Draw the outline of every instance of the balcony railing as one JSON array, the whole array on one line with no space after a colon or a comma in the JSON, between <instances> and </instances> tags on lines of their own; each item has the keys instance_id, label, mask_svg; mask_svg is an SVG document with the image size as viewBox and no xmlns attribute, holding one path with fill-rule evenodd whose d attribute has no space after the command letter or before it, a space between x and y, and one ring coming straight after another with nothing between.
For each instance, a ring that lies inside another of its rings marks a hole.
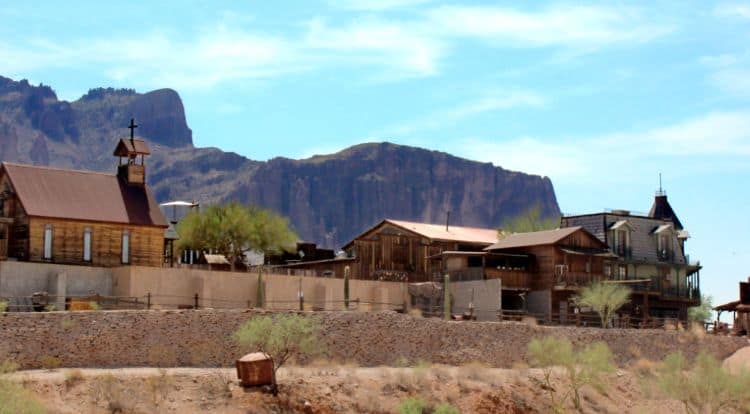
<instances>
[{"instance_id":1,"label":"balcony railing","mask_svg":"<svg viewBox=\"0 0 750 414\"><path fill-rule=\"evenodd\" d=\"M503 288L530 288L530 274L526 271L520 270L487 268L485 271L486 278L491 279L501 279Z\"/></svg>"}]
</instances>

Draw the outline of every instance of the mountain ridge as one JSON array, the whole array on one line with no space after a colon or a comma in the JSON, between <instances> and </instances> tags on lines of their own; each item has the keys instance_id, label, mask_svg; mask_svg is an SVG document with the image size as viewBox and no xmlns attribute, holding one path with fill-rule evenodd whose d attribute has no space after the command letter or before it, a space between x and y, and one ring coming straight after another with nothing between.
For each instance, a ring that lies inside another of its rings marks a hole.
<instances>
[{"instance_id":1,"label":"mountain ridge","mask_svg":"<svg viewBox=\"0 0 750 414\"><path fill-rule=\"evenodd\" d=\"M74 102L59 100L53 89L47 85L32 86L25 80L17 82L0 76L0 160L100 171L114 171L117 161L111 154L117 139L127 135L125 127L132 116L139 124L138 135L148 140L153 152L147 163L147 179L158 200L186 199L209 203L231 200L261 205L288 217L301 238L330 247L338 247L368 227L385 218L430 222L444 222L446 211L451 211L452 224L480 227L496 227L506 219L538 205L545 217L560 214L551 179L457 157L448 153L384 141L361 143L330 154L318 154L300 159L281 157L258 161L213 147L195 147L179 94L171 89L160 89L141 94L131 89L93 88Z\"/></svg>"}]
</instances>

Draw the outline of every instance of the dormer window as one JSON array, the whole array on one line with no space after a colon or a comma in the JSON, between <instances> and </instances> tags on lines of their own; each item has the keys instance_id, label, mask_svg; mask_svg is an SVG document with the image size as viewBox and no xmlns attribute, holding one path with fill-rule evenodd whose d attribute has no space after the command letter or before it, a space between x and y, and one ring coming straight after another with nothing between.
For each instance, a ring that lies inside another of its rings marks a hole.
<instances>
[{"instance_id":1,"label":"dormer window","mask_svg":"<svg viewBox=\"0 0 750 414\"><path fill-rule=\"evenodd\" d=\"M611 247L616 255L627 258L631 256L631 235L632 229L625 219L615 223L610 227L611 235Z\"/></svg>"},{"instance_id":2,"label":"dormer window","mask_svg":"<svg viewBox=\"0 0 750 414\"><path fill-rule=\"evenodd\" d=\"M672 224L665 224L658 227L654 230L654 236L656 237L657 247L657 255L660 260L670 260L673 256L673 249L672 238L674 231Z\"/></svg>"}]
</instances>

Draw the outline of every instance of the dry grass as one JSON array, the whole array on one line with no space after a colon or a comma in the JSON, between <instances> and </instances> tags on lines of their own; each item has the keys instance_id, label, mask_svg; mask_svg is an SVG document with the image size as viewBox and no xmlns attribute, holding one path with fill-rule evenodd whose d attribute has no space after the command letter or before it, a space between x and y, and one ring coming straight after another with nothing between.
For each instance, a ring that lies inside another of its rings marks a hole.
<instances>
[{"instance_id":1,"label":"dry grass","mask_svg":"<svg viewBox=\"0 0 750 414\"><path fill-rule=\"evenodd\" d=\"M79 369L70 369L65 372L64 377L64 382L65 388L69 390L69 389L75 387L77 384L81 383L85 380L82 371Z\"/></svg>"},{"instance_id":2,"label":"dry grass","mask_svg":"<svg viewBox=\"0 0 750 414\"><path fill-rule=\"evenodd\" d=\"M58 357L47 355L45 355L40 358L39 362L42 368L49 370L54 370L60 367L62 361Z\"/></svg>"},{"instance_id":3,"label":"dry grass","mask_svg":"<svg viewBox=\"0 0 750 414\"><path fill-rule=\"evenodd\" d=\"M130 398L138 397L125 391L117 377L111 374L107 374L99 378L95 381L91 383L90 394L91 399L99 405L104 407L111 413L121 413L131 411L135 404Z\"/></svg>"}]
</instances>

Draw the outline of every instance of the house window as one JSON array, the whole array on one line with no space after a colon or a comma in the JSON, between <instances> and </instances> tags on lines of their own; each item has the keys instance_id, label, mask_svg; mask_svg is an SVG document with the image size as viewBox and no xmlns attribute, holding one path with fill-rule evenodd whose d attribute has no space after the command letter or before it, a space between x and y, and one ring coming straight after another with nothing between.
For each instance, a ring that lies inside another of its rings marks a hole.
<instances>
[{"instance_id":1,"label":"house window","mask_svg":"<svg viewBox=\"0 0 750 414\"><path fill-rule=\"evenodd\" d=\"M612 267L609 265L605 265L603 269L603 273L605 277L606 278L608 279L612 277Z\"/></svg>"},{"instance_id":2,"label":"house window","mask_svg":"<svg viewBox=\"0 0 750 414\"><path fill-rule=\"evenodd\" d=\"M52 260L52 254L53 232L53 226L49 224L45 225L44 236L43 259L48 260Z\"/></svg>"},{"instance_id":3,"label":"house window","mask_svg":"<svg viewBox=\"0 0 750 414\"><path fill-rule=\"evenodd\" d=\"M658 237L657 242L659 258L662 259L668 259L671 253L670 242L670 238L668 234L660 234Z\"/></svg>"},{"instance_id":4,"label":"house window","mask_svg":"<svg viewBox=\"0 0 750 414\"><path fill-rule=\"evenodd\" d=\"M620 280L624 280L627 279L627 266L625 265L619 265L618 270L618 277Z\"/></svg>"},{"instance_id":5,"label":"house window","mask_svg":"<svg viewBox=\"0 0 750 414\"><path fill-rule=\"evenodd\" d=\"M124 230L122 234L121 260L124 265L130 263L129 250L130 238L130 234L128 230Z\"/></svg>"},{"instance_id":6,"label":"house window","mask_svg":"<svg viewBox=\"0 0 750 414\"><path fill-rule=\"evenodd\" d=\"M92 259L91 258L92 232L91 228L84 228L83 243L83 260L89 263Z\"/></svg>"}]
</instances>

